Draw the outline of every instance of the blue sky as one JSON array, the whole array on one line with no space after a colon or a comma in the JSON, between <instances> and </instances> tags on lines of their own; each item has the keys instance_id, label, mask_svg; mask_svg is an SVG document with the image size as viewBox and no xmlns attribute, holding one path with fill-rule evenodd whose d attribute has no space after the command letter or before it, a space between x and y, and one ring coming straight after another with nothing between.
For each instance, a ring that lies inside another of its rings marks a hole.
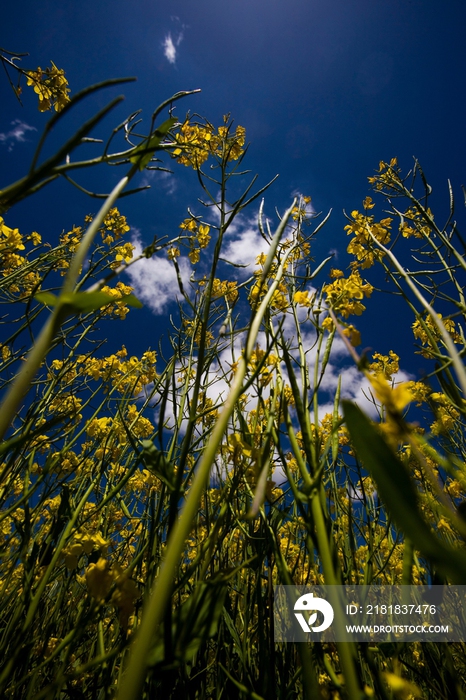
<instances>
[{"instance_id":1,"label":"blue sky","mask_svg":"<svg viewBox=\"0 0 466 700\"><path fill-rule=\"evenodd\" d=\"M25 68L46 67L52 61L65 70L73 94L98 80L136 75L138 82L102 92L71 115L52 137L59 140L114 95L125 92L126 98L94 135L104 137L130 113L141 108L147 124L154 107L176 91L201 88L202 92L178 104L177 114L181 119L189 108L218 125L226 112L246 128L247 139L251 144L246 163L262 186L278 173L280 177L266 195L266 212L285 209L296 192L311 195L316 211L334 210L313 251L318 262L331 251L338 252L337 266L345 266L346 233L343 212L358 208L369 191L367 180L381 161L396 157L405 172L416 155L434 188L433 204L439 219L445 218L448 205L447 177L451 180L461 209L461 184L465 184L466 102L463 97L466 48L464 37L466 10L463 1L404 0L235 0L232 4L211 0L161 2L144 0L123 1L73 0L12 3L10 4L2 12L1 45L8 50L31 53L23 63ZM190 205L195 210L199 193L194 173L179 166L172 177L153 177L151 191L125 200L120 206L141 242L148 244L154 235L175 234ZM0 81L0 187L23 175L47 116L38 113L34 97L25 90L22 109L4 79ZM35 228L51 240L96 209L97 204L65 184L52 185L45 195L34 196L7 214L7 223L27 232ZM167 317L153 312L167 311L173 282L169 275L145 310L131 312L123 334L154 347ZM396 307L388 307L385 316L369 305L366 320L360 323L364 344L386 353L391 347L402 355L404 342L397 334ZM110 188L118 174L106 171L81 182ZM250 220L244 220L235 235L249 231L253 249L254 210ZM159 285L164 272L159 266L157 274Z\"/></svg>"}]
</instances>

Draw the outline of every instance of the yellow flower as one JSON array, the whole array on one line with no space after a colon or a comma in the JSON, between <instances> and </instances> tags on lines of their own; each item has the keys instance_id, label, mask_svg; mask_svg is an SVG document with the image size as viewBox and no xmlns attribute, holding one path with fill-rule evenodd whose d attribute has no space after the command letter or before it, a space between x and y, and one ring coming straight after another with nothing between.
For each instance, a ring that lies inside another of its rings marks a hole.
<instances>
[{"instance_id":1,"label":"yellow flower","mask_svg":"<svg viewBox=\"0 0 466 700\"><path fill-rule=\"evenodd\" d=\"M126 217L120 213L116 207L111 208L103 221L103 229L102 234L103 238L106 234L103 232L106 230L111 231L114 235L117 240L123 235L130 230L130 226L127 223Z\"/></svg>"},{"instance_id":2,"label":"yellow flower","mask_svg":"<svg viewBox=\"0 0 466 700\"><path fill-rule=\"evenodd\" d=\"M347 252L355 256L357 260L357 265L363 268L367 268L373 265L375 260L379 260L383 257L384 253L378 249L374 249L372 239L370 233L381 243L385 246L390 240L390 230L392 219L388 218L383 219L379 222L375 222L373 216L366 216L361 214L356 210L351 213L353 220L344 227L347 232L354 235L347 248Z\"/></svg>"},{"instance_id":3,"label":"yellow flower","mask_svg":"<svg viewBox=\"0 0 466 700\"><path fill-rule=\"evenodd\" d=\"M345 319L350 315L361 315L366 308L360 301L364 296L368 297L372 294L373 288L368 282L364 283L360 275L358 270L354 270L348 278L339 278L329 284L324 286L323 290L326 295L326 300L329 306L336 312L341 314Z\"/></svg>"},{"instance_id":4,"label":"yellow flower","mask_svg":"<svg viewBox=\"0 0 466 700\"><path fill-rule=\"evenodd\" d=\"M105 559L101 557L96 563L91 563L86 570L85 577L86 583L90 593L98 602L105 599L109 592L113 581L113 577L110 568L109 562Z\"/></svg>"},{"instance_id":5,"label":"yellow flower","mask_svg":"<svg viewBox=\"0 0 466 700\"><path fill-rule=\"evenodd\" d=\"M327 316L321 324L323 329L329 331L327 332L332 332L335 328L334 322L330 316Z\"/></svg>"},{"instance_id":6,"label":"yellow flower","mask_svg":"<svg viewBox=\"0 0 466 700\"><path fill-rule=\"evenodd\" d=\"M369 366L369 368L374 374L383 373L387 380L391 380L393 374L396 374L399 370L399 356L390 349L389 355L382 355L379 353L374 353L373 356L374 361Z\"/></svg>"},{"instance_id":7,"label":"yellow flower","mask_svg":"<svg viewBox=\"0 0 466 700\"><path fill-rule=\"evenodd\" d=\"M215 277L213 284L212 293L212 298L225 297L230 303L234 303L238 296L237 285L237 281L223 281Z\"/></svg>"},{"instance_id":8,"label":"yellow flower","mask_svg":"<svg viewBox=\"0 0 466 700\"><path fill-rule=\"evenodd\" d=\"M7 346L6 346L1 343L0 344L0 351L2 359L4 362L10 358L11 354L11 349Z\"/></svg>"},{"instance_id":9,"label":"yellow flower","mask_svg":"<svg viewBox=\"0 0 466 700\"><path fill-rule=\"evenodd\" d=\"M361 336L359 331L352 325L348 325L343 331L343 335L349 338L352 346L355 347L361 344Z\"/></svg>"},{"instance_id":10,"label":"yellow flower","mask_svg":"<svg viewBox=\"0 0 466 700\"><path fill-rule=\"evenodd\" d=\"M118 267L121 263L129 263L133 258L133 252L135 248L131 243L128 242L123 245L115 247L115 262L110 267L114 268Z\"/></svg>"},{"instance_id":11,"label":"yellow flower","mask_svg":"<svg viewBox=\"0 0 466 700\"><path fill-rule=\"evenodd\" d=\"M6 250L10 252L17 250L24 250L25 248L21 235L18 229L12 229L4 224L4 220L0 216L0 250L3 255Z\"/></svg>"},{"instance_id":12,"label":"yellow flower","mask_svg":"<svg viewBox=\"0 0 466 700\"><path fill-rule=\"evenodd\" d=\"M196 231L197 227L197 223L195 219L193 218L186 218L180 225L179 227L184 230L192 231Z\"/></svg>"},{"instance_id":13,"label":"yellow flower","mask_svg":"<svg viewBox=\"0 0 466 700\"><path fill-rule=\"evenodd\" d=\"M293 297L294 304L295 303L305 307L310 307L312 303L312 298L309 298L309 292L307 291L301 292L303 291L296 291Z\"/></svg>"},{"instance_id":14,"label":"yellow flower","mask_svg":"<svg viewBox=\"0 0 466 700\"><path fill-rule=\"evenodd\" d=\"M126 572L122 572L121 567L115 565L113 573L114 573L116 586L111 598L111 602L117 607L119 615L119 620L121 625L125 630L128 626L129 618L135 612L134 602L140 595L136 582L130 578Z\"/></svg>"},{"instance_id":15,"label":"yellow flower","mask_svg":"<svg viewBox=\"0 0 466 700\"><path fill-rule=\"evenodd\" d=\"M368 378L371 384L377 399L386 407L388 411L395 413L400 413L414 398L409 388L409 383L405 382L393 387L388 383L383 373L373 375L369 375Z\"/></svg>"},{"instance_id":16,"label":"yellow flower","mask_svg":"<svg viewBox=\"0 0 466 700\"><path fill-rule=\"evenodd\" d=\"M172 246L167 251L167 255L169 260L175 260L176 258L180 256L180 251L178 247Z\"/></svg>"},{"instance_id":17,"label":"yellow flower","mask_svg":"<svg viewBox=\"0 0 466 700\"><path fill-rule=\"evenodd\" d=\"M57 68L53 62L51 62L51 68L46 68L44 72L40 67L35 71L26 71L27 86L32 86L39 99L38 111L45 111L51 109L52 105L57 112L62 110L70 100L68 94L70 90L63 70Z\"/></svg>"},{"instance_id":18,"label":"yellow flower","mask_svg":"<svg viewBox=\"0 0 466 700\"><path fill-rule=\"evenodd\" d=\"M188 254L188 256L192 264L196 264L199 262L200 258L200 253L198 248L193 248Z\"/></svg>"},{"instance_id":19,"label":"yellow flower","mask_svg":"<svg viewBox=\"0 0 466 700\"><path fill-rule=\"evenodd\" d=\"M207 225L200 224L197 234L197 240L199 244L200 248L206 248L210 240L210 235L208 235L211 228Z\"/></svg>"}]
</instances>

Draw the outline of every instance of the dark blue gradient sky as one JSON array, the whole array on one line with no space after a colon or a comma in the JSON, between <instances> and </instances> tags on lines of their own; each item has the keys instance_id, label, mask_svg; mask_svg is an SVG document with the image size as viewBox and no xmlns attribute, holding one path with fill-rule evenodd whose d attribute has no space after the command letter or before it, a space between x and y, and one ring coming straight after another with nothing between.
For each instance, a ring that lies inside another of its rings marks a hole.
<instances>
[{"instance_id":1,"label":"dark blue gradient sky","mask_svg":"<svg viewBox=\"0 0 466 700\"><path fill-rule=\"evenodd\" d=\"M434 188L434 203L439 220L446 218L448 207L447 178L451 180L460 211L463 207L460 185L465 184L466 126L466 102L464 98L466 5L459 0L376 0L235 0L232 4L211 0L148 1L44 0L39 3L10 3L2 10L1 45L8 50L31 53L23 67L47 66L51 60L64 69L73 93L94 82L114 77L137 76L138 82L101 93L71 114L54 134L51 144L71 133L78 123L122 90L127 98L94 134L103 138L128 114L141 107L147 124L154 108L175 91L202 88L202 93L180 102L176 113L181 119L187 110L200 113L217 125L228 111L246 130L250 147L246 164L258 177L261 186L278 173L280 177L265 197L271 217L275 206L283 212L296 192L311 195L316 211L334 211L314 250L317 262L331 250L338 252L338 267L347 265L343 209L351 213L369 192L368 179L380 162L396 156L403 170L411 168L413 155L418 158ZM175 234L188 206L195 208L199 192L194 174L179 166L171 180L152 178L152 192L131 197L119 206L144 243L149 243L155 233ZM33 93L24 89L24 108L18 104L5 79L0 81L0 187L23 175L47 116L38 113ZM7 224L28 230L35 228L51 241L98 206L68 185L57 184L7 213ZM379 351L387 352L398 340L387 318L400 312L393 302L381 318L380 311L368 309L365 344L374 347L376 333ZM117 181L117 172L106 172L83 176L81 183L101 190ZM38 131L26 130L23 142L9 136L17 119ZM164 325L163 316L150 316L158 329ZM128 326L141 324L141 315Z\"/></svg>"}]
</instances>

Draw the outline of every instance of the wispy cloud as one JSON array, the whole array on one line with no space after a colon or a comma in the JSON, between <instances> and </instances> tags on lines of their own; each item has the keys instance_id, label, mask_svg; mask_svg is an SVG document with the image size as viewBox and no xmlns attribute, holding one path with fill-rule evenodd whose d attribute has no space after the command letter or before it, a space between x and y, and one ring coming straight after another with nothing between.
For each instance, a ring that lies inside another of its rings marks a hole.
<instances>
[{"instance_id":1,"label":"wispy cloud","mask_svg":"<svg viewBox=\"0 0 466 700\"><path fill-rule=\"evenodd\" d=\"M247 266L242 274L249 277L255 264L257 256L261 253L267 251L268 245L260 233L258 226L258 218L257 214L247 217L242 214L238 214L227 230L225 238L224 247L222 250L222 258L234 264ZM218 210L214 208L211 211L216 224L219 220L220 216Z\"/></svg>"},{"instance_id":2,"label":"wispy cloud","mask_svg":"<svg viewBox=\"0 0 466 700\"><path fill-rule=\"evenodd\" d=\"M28 131L36 131L38 130L34 127L18 119L11 122L12 128L6 132L0 132L0 143L4 144L8 149L8 151L11 151L16 143L21 143L27 141L26 135Z\"/></svg>"},{"instance_id":3,"label":"wispy cloud","mask_svg":"<svg viewBox=\"0 0 466 700\"><path fill-rule=\"evenodd\" d=\"M172 262L168 260L166 254L147 259L142 259L127 270L129 276L136 295L141 301L157 315L164 314L169 304L174 302L180 294L175 270ZM191 272L191 264L184 258L179 258L178 262L183 283L185 287L189 290L189 279ZM143 248L140 240L137 234L132 237L132 242L135 247L134 256L141 255Z\"/></svg>"},{"instance_id":4,"label":"wispy cloud","mask_svg":"<svg viewBox=\"0 0 466 700\"><path fill-rule=\"evenodd\" d=\"M162 188L167 195L173 195L177 189L177 182L175 176L171 172L155 170L145 170L144 175L140 183L141 187L151 186L149 187Z\"/></svg>"},{"instance_id":5,"label":"wispy cloud","mask_svg":"<svg viewBox=\"0 0 466 700\"><path fill-rule=\"evenodd\" d=\"M177 48L180 44L183 39L183 32L178 33L176 37L173 39L171 32L168 32L163 41L163 46L164 54L169 63L174 64L176 63L177 53Z\"/></svg>"}]
</instances>

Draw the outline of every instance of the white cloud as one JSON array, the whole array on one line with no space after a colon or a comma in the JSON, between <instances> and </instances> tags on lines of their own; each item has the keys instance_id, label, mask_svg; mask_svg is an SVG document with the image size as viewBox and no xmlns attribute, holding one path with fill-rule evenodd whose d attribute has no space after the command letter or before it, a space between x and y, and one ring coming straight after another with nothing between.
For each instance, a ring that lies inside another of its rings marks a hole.
<instances>
[{"instance_id":1,"label":"white cloud","mask_svg":"<svg viewBox=\"0 0 466 700\"><path fill-rule=\"evenodd\" d=\"M29 125L18 119L11 122L12 129L7 132L0 132L0 142L6 145L9 151L11 151L16 143L21 143L26 141L26 133L29 131L38 131L35 127Z\"/></svg>"},{"instance_id":2,"label":"white cloud","mask_svg":"<svg viewBox=\"0 0 466 700\"><path fill-rule=\"evenodd\" d=\"M165 193L169 195L173 195L177 188L177 182L175 177L172 172L157 170L145 170L144 175L139 185L141 187L162 188Z\"/></svg>"},{"instance_id":3,"label":"white cloud","mask_svg":"<svg viewBox=\"0 0 466 700\"><path fill-rule=\"evenodd\" d=\"M173 64L176 62L176 48L174 44L170 32L165 38L163 44L164 50L164 54L168 61Z\"/></svg>"},{"instance_id":4,"label":"white cloud","mask_svg":"<svg viewBox=\"0 0 466 700\"><path fill-rule=\"evenodd\" d=\"M231 262L236 264L247 265L248 268L244 274L250 275L252 270L255 266L256 259L259 254L268 252L269 244L260 233L258 221L259 215L258 210L257 213L247 217L243 214L238 214L227 230L224 247L222 251L222 257ZM262 219L262 224L266 234L272 237L279 222L276 218L273 222L264 215ZM311 204L306 205L307 214L312 214L314 211ZM217 224L219 218L219 214L218 209L212 209ZM294 196L300 193L293 193Z\"/></svg>"},{"instance_id":5,"label":"white cloud","mask_svg":"<svg viewBox=\"0 0 466 700\"><path fill-rule=\"evenodd\" d=\"M127 272L137 297L156 314L161 314L165 312L168 305L176 300L180 295L176 274L173 263L168 260L166 253L149 259L143 259L128 268ZM187 259L182 257L177 259L184 288L189 291L189 279L191 272L191 266ZM134 257L141 255L143 248L137 234L132 237L132 242L135 247Z\"/></svg>"},{"instance_id":6,"label":"white cloud","mask_svg":"<svg viewBox=\"0 0 466 700\"><path fill-rule=\"evenodd\" d=\"M240 213L236 217L226 232L221 257L226 260L237 265L245 265L248 267L243 272L243 276L249 276L255 266L256 258L259 254L268 250L268 243L264 240L259 231L257 214L247 217ZM218 223L220 216L218 209L214 208L211 211L216 223Z\"/></svg>"},{"instance_id":7,"label":"white cloud","mask_svg":"<svg viewBox=\"0 0 466 700\"><path fill-rule=\"evenodd\" d=\"M165 37L162 44L165 56L169 62L169 63L174 64L176 63L177 52L177 48L180 44L183 39L183 34L181 31L176 37L174 41L170 31Z\"/></svg>"},{"instance_id":8,"label":"white cloud","mask_svg":"<svg viewBox=\"0 0 466 700\"><path fill-rule=\"evenodd\" d=\"M236 229L234 237L228 240L222 253L222 257L235 264L248 265L247 275L251 274L251 267L255 266L256 257L263 252L267 252L268 246L259 233L257 226L246 225L242 230ZM230 236L232 232L228 231Z\"/></svg>"}]
</instances>

